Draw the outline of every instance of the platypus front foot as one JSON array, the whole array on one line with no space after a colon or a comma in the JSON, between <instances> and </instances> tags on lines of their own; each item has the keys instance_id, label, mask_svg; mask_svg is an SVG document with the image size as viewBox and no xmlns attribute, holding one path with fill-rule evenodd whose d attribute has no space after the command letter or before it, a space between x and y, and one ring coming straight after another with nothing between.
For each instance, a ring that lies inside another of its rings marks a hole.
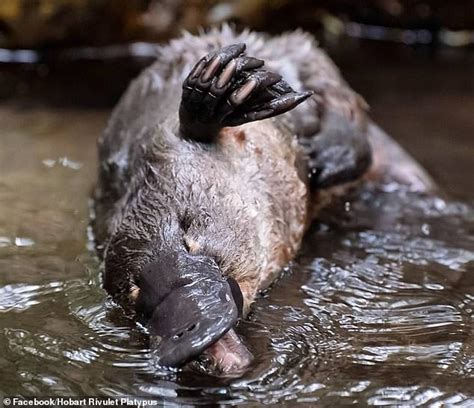
<instances>
[{"instance_id":1,"label":"platypus front foot","mask_svg":"<svg viewBox=\"0 0 474 408\"><path fill-rule=\"evenodd\" d=\"M295 92L278 74L261 69L264 61L244 55L245 44L234 44L207 55L200 60L193 68L183 84L183 91L179 113L180 117L180 131L184 137L201 142L211 142L223 126L236 126L249 122L269 118L286 112L292 109L309 97L313 92Z\"/></svg>"}]
</instances>

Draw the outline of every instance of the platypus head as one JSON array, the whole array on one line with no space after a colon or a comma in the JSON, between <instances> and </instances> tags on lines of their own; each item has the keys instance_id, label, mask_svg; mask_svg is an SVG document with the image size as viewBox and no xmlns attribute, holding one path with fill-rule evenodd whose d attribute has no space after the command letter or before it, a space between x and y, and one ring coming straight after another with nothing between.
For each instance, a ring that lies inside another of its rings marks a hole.
<instances>
[{"instance_id":1,"label":"platypus head","mask_svg":"<svg viewBox=\"0 0 474 408\"><path fill-rule=\"evenodd\" d=\"M204 353L209 364L223 373L231 373L245 368L251 360L251 356L236 334L232 330L242 313L243 297L237 282L232 278L224 278L216 262L210 257L190 254L186 251L164 253L154 262L147 264L143 269L138 281L140 291L136 303L137 316L149 326L153 342L156 346L154 351L160 365L167 366L178 366Z\"/></svg>"}]
</instances>

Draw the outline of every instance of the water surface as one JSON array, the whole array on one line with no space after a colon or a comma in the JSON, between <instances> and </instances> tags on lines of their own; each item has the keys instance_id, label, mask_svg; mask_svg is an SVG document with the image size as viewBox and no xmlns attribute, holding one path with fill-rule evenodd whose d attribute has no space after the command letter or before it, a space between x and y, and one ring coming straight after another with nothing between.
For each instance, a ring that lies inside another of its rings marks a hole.
<instances>
[{"instance_id":1,"label":"water surface","mask_svg":"<svg viewBox=\"0 0 474 408\"><path fill-rule=\"evenodd\" d=\"M447 130L457 128L457 135L437 129L438 146L454 146L450 149L420 149L417 139L406 139L426 164L442 168L441 186L463 201L445 196L425 196L392 186L368 186L324 212L308 234L301 254L272 289L259 298L248 321L243 322L238 329L257 358L250 371L239 379L213 379L187 369L177 373L159 374L150 364L147 337L109 300L101 288L100 268L88 234L90 192L96 177L95 141L109 115L109 109L78 109L4 102L0 107L0 335L0 391L5 395L50 395L156 396L175 403L202 404L234 403L255 406L261 404L339 406L345 404L395 406L474 406L474 216L472 182L468 179L474 169L459 152L472 151L473 141L466 136L470 121L458 112L444 117ZM388 102L377 107L375 114L392 118L409 108ZM390 123L413 130L414 118L406 115ZM417 138L429 138L433 124L426 122L426 129L419 123ZM451 93L452 101L462 102Z\"/></svg>"}]
</instances>

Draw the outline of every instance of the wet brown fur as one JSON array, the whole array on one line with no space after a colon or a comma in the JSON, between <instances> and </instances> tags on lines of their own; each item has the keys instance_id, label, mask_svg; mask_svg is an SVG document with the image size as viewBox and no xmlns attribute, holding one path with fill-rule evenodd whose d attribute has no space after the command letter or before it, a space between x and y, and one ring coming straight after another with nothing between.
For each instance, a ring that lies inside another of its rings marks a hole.
<instances>
[{"instance_id":1,"label":"wet brown fur","mask_svg":"<svg viewBox=\"0 0 474 408\"><path fill-rule=\"evenodd\" d=\"M192 253L206 255L215 259L225 275L233 276L241 287L244 297L244 309L248 311L257 291L271 283L279 272L296 254L306 229L319 208L330 202L331 194L344 192L345 187L322 191L310 198L305 154L297 138L311 137L324 130L324 117L331 111L364 132L373 130L366 113L367 106L361 97L352 91L340 77L338 70L310 35L299 31L271 38L247 31L237 34L227 26L198 36L187 34L159 50L157 61L133 82L115 110L99 142L100 174L96 197L96 237L104 245L105 273L104 285L109 292L123 303L132 303L137 293L135 281L142 267L163 252L184 248ZM247 44L247 53L265 60L267 69L280 73L295 90L311 89L316 93L310 100L289 113L276 118L223 129L213 145L204 145L182 139L178 133L178 111L182 82L194 63L209 51L240 41ZM390 152L392 142L388 139L376 147ZM372 176L380 175L383 163L377 161ZM390 158L390 154L381 154L382 162ZM380 142L381 136L376 134L373 139Z\"/></svg>"}]
</instances>

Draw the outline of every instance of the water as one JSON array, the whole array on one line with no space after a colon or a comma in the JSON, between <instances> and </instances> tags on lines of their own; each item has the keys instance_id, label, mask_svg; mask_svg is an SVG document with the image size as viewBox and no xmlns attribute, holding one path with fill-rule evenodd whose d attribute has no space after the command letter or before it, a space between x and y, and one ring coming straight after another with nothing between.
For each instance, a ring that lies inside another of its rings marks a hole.
<instances>
[{"instance_id":1,"label":"water","mask_svg":"<svg viewBox=\"0 0 474 408\"><path fill-rule=\"evenodd\" d=\"M1 139L0 156L0 388L2 395L102 395L115 396L132 395L160 397L170 402L194 404L265 404L321 406L359 405L406 406L474 406L474 215L472 181L467 180L473 168L454 148L430 152L411 141L424 162L443 166L442 187L463 200L437 196L425 196L388 186L381 189L371 185L333 205L310 230L301 254L269 291L259 298L249 319L238 327L256 358L251 370L239 379L214 379L187 369L177 373L158 373L150 364L147 337L106 296L101 288L100 267L88 237L88 201L95 178L95 141L109 113L108 109L67 109L36 104L29 105L6 102L0 106ZM465 142L464 148L472 152L472 142L460 131L454 140ZM453 144L452 135L439 130L435 140ZM389 103L387 112L379 106L376 115L392 115L394 106ZM452 122L446 113L447 128L460 122L458 113ZM405 117L408 128L415 123Z\"/></svg>"}]
</instances>

